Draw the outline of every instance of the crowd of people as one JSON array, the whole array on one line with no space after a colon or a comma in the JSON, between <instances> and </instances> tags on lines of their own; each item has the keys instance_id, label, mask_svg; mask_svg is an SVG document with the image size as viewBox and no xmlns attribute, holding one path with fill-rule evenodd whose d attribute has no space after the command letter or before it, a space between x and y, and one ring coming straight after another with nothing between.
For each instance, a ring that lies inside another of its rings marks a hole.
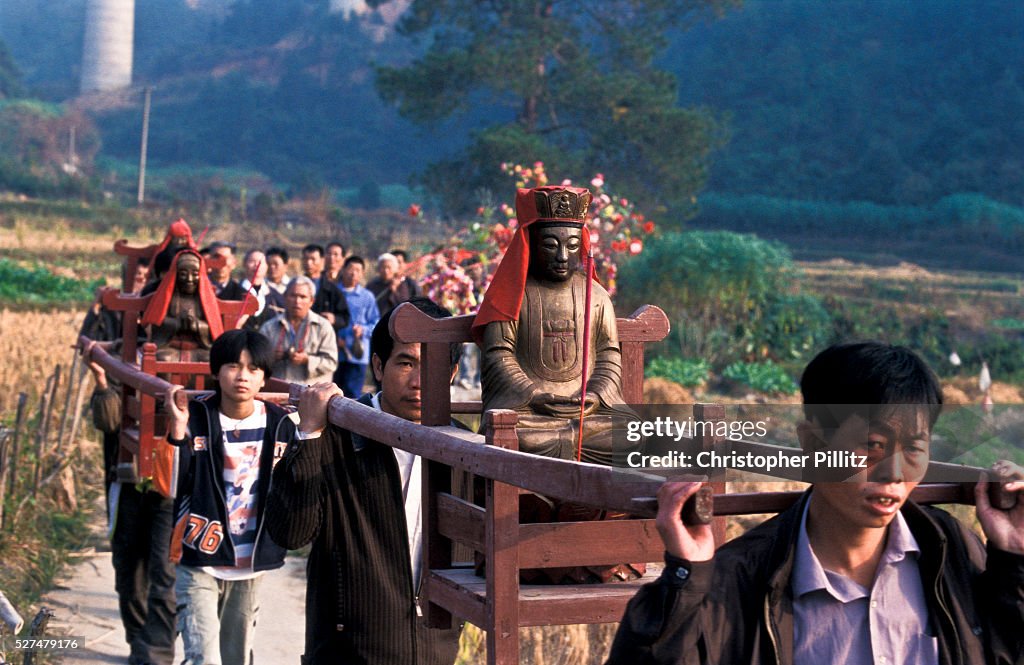
<instances>
[{"instance_id":1,"label":"crowd of people","mask_svg":"<svg viewBox=\"0 0 1024 665\"><path fill-rule=\"evenodd\" d=\"M305 651L302 663L449 664L455 660L461 628L439 629L426 626L419 603L423 536L420 458L328 423L327 402L344 393L370 408L416 423L420 421L420 347L392 339L388 322L396 305L406 301L435 318L451 314L419 293L403 254L394 250L377 258L377 277L364 287L366 262L337 243L302 247L302 275L288 275L289 253L275 247L244 254L244 279L235 283L236 247L218 241L201 250L173 246L150 261L158 281L169 271L200 302L207 288L221 299L256 299L255 313L238 329L217 332L208 351L214 394L183 401L183 386L173 386L165 397L168 442L180 452L174 498L111 477L112 545L122 617L133 663L173 663L175 634L183 636L186 664L251 665L261 576L283 564L286 550L311 545L307 570ZM798 425L799 444L806 452L832 446L865 452L872 464L845 482L815 482L796 505L717 551L710 527L683 524L680 509L700 483L667 482L660 491L657 527L665 546L665 572L642 589L626 609L608 663L888 663L1024 663L1024 500L1005 510L989 504L984 479L976 487L977 515L988 545L946 512L918 507L909 497L928 465L931 434L942 405L942 390L932 370L911 350L875 341L831 346L812 360L800 381L806 418ZM519 281L498 283L473 326L486 363L496 347L512 356L526 346L514 332L526 323L541 331L575 291L578 258L586 252L578 215L562 204L574 192L549 186L535 192L556 204L520 217L519 241L506 265ZM104 371L94 364L98 384L92 405L108 445L117 446L118 419ZM294 414L256 398L270 376L308 385ZM134 275L133 286L151 294L161 317L193 320L204 306L185 311L174 304L171 287ZM1008 492L1024 492L1024 470L1003 462ZM609 302L605 350L612 365L618 354ZM528 404L564 404L568 398L526 390ZM549 419L537 422L536 443L546 445L554 435ZM450 345L452 380L459 370L461 344ZM113 327L99 307L90 314L94 328ZM569 325L556 330L560 345L582 327ZM202 330L192 322L188 344L201 343ZM520 199L535 202L534 190L521 190ZM561 301L553 296L557 284L567 285ZM364 392L368 367L376 387ZM831 405L852 405L837 415Z\"/></svg>"},{"instance_id":2,"label":"crowd of people","mask_svg":"<svg viewBox=\"0 0 1024 665\"><path fill-rule=\"evenodd\" d=\"M197 250L186 224L177 222L151 258L141 258L125 292L153 296L141 320L146 340L158 342L158 358L169 360L208 360L215 394L177 408L173 395L167 395L168 439L179 451L174 497L164 496L150 484L119 474L120 419L118 394L99 364L90 364L97 382L92 401L95 423L104 434L104 457L116 588L132 665L174 663L174 641L180 633L185 647L185 662L249 665L257 615L259 582L264 573L283 565L285 550L278 543L298 547L317 538L313 559L321 548L337 549L338 532L316 523L320 513L299 513L306 493L318 491L321 478L283 476L275 482L279 488L302 487L269 494L271 474L286 451L326 430L307 413L299 426L276 406L255 398L269 377L320 387L309 396L323 406L332 395L363 396L367 405L418 422L418 346L391 343L387 321L396 306L407 301L437 317L450 314L422 296L405 251L396 249L378 256L375 276L366 285L367 261L338 242L302 246L299 270L292 274L289 253L283 248L251 249L239 257L235 244L219 240ZM391 502L388 475L374 493L350 484L344 497L362 505L366 517L361 542L379 541L381 550L396 555L405 548L404 560L418 561L418 542L397 536L418 531L419 492L408 487L419 475L413 456L376 457L374 463L385 474L397 463L396 482L403 496L401 503ZM341 631L339 621L327 622L306 662L331 662L337 648L350 654L365 648L358 630ZM221 301L255 299L255 311L238 330L210 330L220 324L203 297L206 290ZM121 334L120 318L97 301L88 313L81 332L94 339L114 340ZM424 636L437 632L419 625L413 597L403 587L390 597L367 591ZM446 663L454 657L459 631L443 631L445 639L435 640ZM387 638L372 649L395 648L399 662L406 662L410 644ZM338 584L320 592L322 603L338 606ZM392 563L381 571L386 578L402 574ZM292 468L317 453L306 453L281 468ZM410 515L407 530L394 519L396 514ZM346 583L344 594L350 598L360 586ZM453 368L461 350L454 345Z\"/></svg>"}]
</instances>

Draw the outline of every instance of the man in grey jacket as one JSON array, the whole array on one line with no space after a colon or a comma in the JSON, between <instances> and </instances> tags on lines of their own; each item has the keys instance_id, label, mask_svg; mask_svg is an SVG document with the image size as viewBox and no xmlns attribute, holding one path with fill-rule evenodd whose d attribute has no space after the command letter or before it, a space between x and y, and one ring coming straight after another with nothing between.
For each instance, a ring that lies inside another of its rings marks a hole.
<instances>
[{"instance_id":1,"label":"man in grey jacket","mask_svg":"<svg viewBox=\"0 0 1024 665\"><path fill-rule=\"evenodd\" d=\"M337 366L338 360L337 342L333 327L326 319L312 311L315 286L307 276L293 278L287 286L285 294L285 312L262 325L259 331L271 341L274 352L273 377L296 383L311 384L331 378Z\"/></svg>"}]
</instances>

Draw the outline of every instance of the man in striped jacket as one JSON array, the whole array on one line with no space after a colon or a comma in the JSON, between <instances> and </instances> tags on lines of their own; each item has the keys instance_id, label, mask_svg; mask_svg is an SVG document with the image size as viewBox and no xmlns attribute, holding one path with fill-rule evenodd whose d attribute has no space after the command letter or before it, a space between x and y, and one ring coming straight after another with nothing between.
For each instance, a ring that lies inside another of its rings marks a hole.
<instances>
[{"instance_id":1,"label":"man in striped jacket","mask_svg":"<svg viewBox=\"0 0 1024 665\"><path fill-rule=\"evenodd\" d=\"M305 665L322 665L340 663L372 663L376 665L451 665L457 652L460 627L447 630L429 628L424 624L418 598L421 578L422 522L421 516L420 457L327 424L327 403L342 392L334 383L320 383L308 390L299 405L301 429L274 473L267 509L267 527L274 539L290 549L312 543L307 572ZM359 401L369 407L414 422L420 421L420 345L395 343L388 331L390 312L381 317L371 336L371 364L382 391L363 395ZM423 297L409 301L435 318L451 314ZM455 377L461 345L452 346L450 370Z\"/></svg>"}]
</instances>

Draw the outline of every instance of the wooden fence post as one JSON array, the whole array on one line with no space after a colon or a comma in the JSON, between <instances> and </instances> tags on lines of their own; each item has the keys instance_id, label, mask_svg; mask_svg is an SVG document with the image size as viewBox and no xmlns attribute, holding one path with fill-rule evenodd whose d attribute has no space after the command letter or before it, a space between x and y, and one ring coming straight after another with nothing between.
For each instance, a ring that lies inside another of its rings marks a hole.
<instances>
[{"instance_id":1,"label":"wooden fence post","mask_svg":"<svg viewBox=\"0 0 1024 665\"><path fill-rule=\"evenodd\" d=\"M75 404L70 433L68 439L69 445L74 445L77 439L77 435L81 419L83 408L86 380L87 375L89 371L84 362L80 365L76 391Z\"/></svg>"},{"instance_id":2,"label":"wooden fence post","mask_svg":"<svg viewBox=\"0 0 1024 665\"><path fill-rule=\"evenodd\" d=\"M37 613L30 626L29 636L34 637L40 637L44 636L49 620L55 615L53 611L48 608L44 607ZM24 659L24 665L34 665L36 652L31 650L26 652Z\"/></svg>"},{"instance_id":3,"label":"wooden fence post","mask_svg":"<svg viewBox=\"0 0 1024 665\"><path fill-rule=\"evenodd\" d=\"M8 472L8 445L10 441L12 432L9 428L0 427L0 531L2 531L4 526L4 509L6 494L6 484Z\"/></svg>"},{"instance_id":4,"label":"wooden fence post","mask_svg":"<svg viewBox=\"0 0 1024 665\"><path fill-rule=\"evenodd\" d=\"M60 423L57 436L56 449L58 453L61 451L67 424L68 413L70 409L73 391L76 385L76 381L80 379L78 371L79 367L79 355L77 350L73 350L73 361L68 376L67 387L64 402L64 407L60 417Z\"/></svg>"},{"instance_id":5,"label":"wooden fence post","mask_svg":"<svg viewBox=\"0 0 1024 665\"><path fill-rule=\"evenodd\" d=\"M17 489L17 476L19 452L19 441L21 432L24 425L26 407L28 395L22 391L18 397L15 425L11 449L10 480L10 490L12 495L16 495Z\"/></svg>"},{"instance_id":6,"label":"wooden fence post","mask_svg":"<svg viewBox=\"0 0 1024 665\"><path fill-rule=\"evenodd\" d=\"M486 500L485 543L487 566L485 574L487 599L487 665L514 665L519 662L519 489L515 486L489 479L485 480ZM518 419L515 411L493 410L484 413L484 430L487 444L504 448L519 449L515 427Z\"/></svg>"},{"instance_id":7,"label":"wooden fence post","mask_svg":"<svg viewBox=\"0 0 1024 665\"><path fill-rule=\"evenodd\" d=\"M40 397L39 416L36 431L36 456L32 480L32 484L30 495L34 496L37 492L41 477L41 468L44 446L44 439L43 435L45 416L47 409L48 398L51 392L54 380L54 374L47 379L43 392Z\"/></svg>"}]
</instances>

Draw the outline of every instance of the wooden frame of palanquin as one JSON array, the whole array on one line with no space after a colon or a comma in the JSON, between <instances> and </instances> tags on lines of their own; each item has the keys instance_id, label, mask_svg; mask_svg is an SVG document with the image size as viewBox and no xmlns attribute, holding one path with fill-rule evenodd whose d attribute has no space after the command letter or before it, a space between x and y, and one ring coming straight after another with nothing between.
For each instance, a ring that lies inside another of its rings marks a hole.
<instances>
[{"instance_id":1,"label":"wooden frame of palanquin","mask_svg":"<svg viewBox=\"0 0 1024 665\"><path fill-rule=\"evenodd\" d=\"M124 257L122 289L108 288L102 290L100 296L102 305L111 310L120 312L122 320L121 364L107 363L105 370L122 384L121 397L122 417L118 466L120 479L130 482L152 477L157 446L164 438L163 421L157 410L157 403L171 384L190 385L201 391L210 372L208 362L157 361L155 344L147 343L138 348L139 320L153 295L139 296L125 293L140 258L151 258L158 246L132 247L123 239L114 244L114 252ZM255 313L255 303L248 301L229 301L217 299L224 330L235 328L241 317ZM93 341L83 338L79 342L86 359L99 358L106 353ZM168 377L169 381L159 378Z\"/></svg>"},{"instance_id":2,"label":"wooden frame of palanquin","mask_svg":"<svg viewBox=\"0 0 1024 665\"><path fill-rule=\"evenodd\" d=\"M449 627L454 617L472 622L487 632L488 664L509 665L519 662L519 627L617 622L640 584L651 581L661 568L655 566L639 581L584 585L519 585L519 570L533 568L607 565L627 561L661 562L664 549L653 521L660 478L636 476L631 480L607 467L538 457L517 452L516 412L499 410L483 414L483 448L474 449L469 437L448 426L453 412L480 414L480 402L450 403L449 343L470 341L471 315L434 320L410 305L400 305L391 318L391 335L401 343L421 343L422 425L390 422L386 433L378 429L374 439L423 455L427 460L424 483L424 580L422 598L430 626ZM643 403L644 344L665 338L670 325L662 309L647 305L617 322L622 361L622 392L627 403ZM525 490L559 499L648 516L637 520L519 524L518 497ZM709 479L715 493L713 529L717 543L725 541L725 516L783 511L798 499L800 491L725 494L724 471ZM709 434L682 442L695 450L798 454L798 449L727 439ZM912 496L919 503L974 503L972 486L958 483L920 484ZM468 473L483 477L487 505L479 507L451 493L453 476ZM472 567L453 562L453 544L463 545L485 555L485 579L474 575ZM360 427L370 415L343 411L335 399L329 414L331 422L369 435L373 429ZM723 405L695 404L693 418L700 421L720 421L726 417ZM463 442L456 445L424 435L424 426ZM958 467L932 463L950 473ZM791 480L800 480L799 469L792 469ZM968 469L968 478L977 479L977 469Z\"/></svg>"},{"instance_id":3,"label":"wooden frame of palanquin","mask_svg":"<svg viewBox=\"0 0 1024 665\"><path fill-rule=\"evenodd\" d=\"M512 665L519 662L519 627L616 622L640 585L653 579L660 567L652 565L644 579L628 582L579 585L519 585L519 570L529 568L609 565L625 561L660 562L663 548L652 518L656 508L655 493L663 480L654 476L624 474L604 466L541 457L517 451L516 412L500 410L482 414L482 435L450 426L452 413L480 415L481 402L450 402L449 343L469 342L472 315L434 320L410 305L400 305L391 318L391 335L401 343L421 343L422 423L414 424L342 397L331 399L327 417L332 424L424 457L424 577L421 599L429 625L449 627L454 619L470 621L487 632L487 658L490 665ZM80 349L122 383L123 405L122 451L136 461L140 478L151 474L153 445L162 438L162 418L156 409L171 384L156 374L164 374L180 384L195 376L199 389L209 372L208 363L157 362L154 344L143 344L141 362L135 363L138 317L149 300L109 290L102 295L105 306L125 312L123 357L113 358L101 344L80 337ZM623 395L628 403L642 403L644 344L664 339L670 329L666 315L658 307L646 306L617 322L622 356ZM643 517L635 520L519 524L519 495L526 490L603 509L627 511ZM797 499L800 492L725 493L724 472L709 479L715 492L713 529L718 543L724 541L725 516L783 511ZM972 486L960 483L921 484L911 496L920 503L973 503ZM705 436L682 443L703 450L798 454L797 449ZM453 478L471 475L483 479L487 504L478 506L453 492ZM271 379L260 398L280 403L296 400L304 387ZM126 275L132 275L139 256L151 256L154 247L134 248L119 240L114 250L126 257ZM454 551L477 551L485 556L485 577L475 576L471 563L454 561ZM694 404L694 419L708 421L725 419L722 405ZM219 301L227 330L245 313L240 302Z\"/></svg>"}]
</instances>

